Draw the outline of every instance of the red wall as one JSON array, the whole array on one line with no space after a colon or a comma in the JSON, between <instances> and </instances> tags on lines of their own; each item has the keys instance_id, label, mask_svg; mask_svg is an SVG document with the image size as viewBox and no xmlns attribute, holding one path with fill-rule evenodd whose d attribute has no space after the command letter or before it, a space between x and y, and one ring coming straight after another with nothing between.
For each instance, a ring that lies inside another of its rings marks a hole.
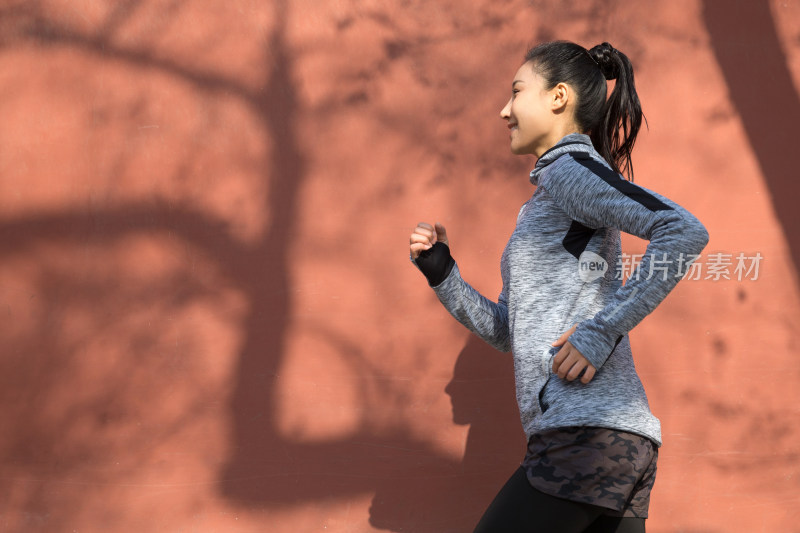
<instances>
[{"instance_id":1,"label":"red wall","mask_svg":"<svg viewBox=\"0 0 800 533\"><path fill-rule=\"evenodd\" d=\"M631 335L637 365L665 436L647 531L700 533L799 531L800 447L799 285L800 237L794 130L800 121L800 3L796 0L764 2L709 0L667 2L449 1L123 1L8 0L0 8L0 233L0 531L468 532L523 454L509 359L471 336L444 311L408 258L408 235L419 220L444 222L463 275L492 299L500 292L499 258L520 206L533 193L527 174L534 161L511 156L499 113L527 45L560 37L588 46L607 40L632 58L648 124L635 152L636 182L673 198L701 218L711 233L700 280L686 280ZM734 268L738 254L763 256L758 270L738 280ZM729 258L728 280L706 276L719 258ZM643 252L646 242L625 238L626 253Z\"/></svg>"}]
</instances>

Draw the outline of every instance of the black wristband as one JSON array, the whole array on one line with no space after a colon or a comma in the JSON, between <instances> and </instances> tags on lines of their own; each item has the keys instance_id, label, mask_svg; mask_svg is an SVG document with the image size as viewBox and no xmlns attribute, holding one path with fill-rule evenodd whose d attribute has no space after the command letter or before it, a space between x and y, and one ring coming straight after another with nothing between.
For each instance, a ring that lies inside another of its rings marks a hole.
<instances>
[{"instance_id":1,"label":"black wristband","mask_svg":"<svg viewBox=\"0 0 800 533\"><path fill-rule=\"evenodd\" d=\"M449 247L442 242L436 242L430 249L422 251L414 262L425 276L430 286L434 287L442 283L450 273L455 263L450 253Z\"/></svg>"}]
</instances>

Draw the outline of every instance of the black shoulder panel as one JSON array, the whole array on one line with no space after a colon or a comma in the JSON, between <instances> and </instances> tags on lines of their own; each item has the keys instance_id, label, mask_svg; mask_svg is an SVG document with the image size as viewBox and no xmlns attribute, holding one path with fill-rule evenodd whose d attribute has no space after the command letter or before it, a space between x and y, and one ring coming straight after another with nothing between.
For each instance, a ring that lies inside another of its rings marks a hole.
<instances>
[{"instance_id":1,"label":"black shoulder panel","mask_svg":"<svg viewBox=\"0 0 800 533\"><path fill-rule=\"evenodd\" d=\"M625 195L639 203L651 211L672 210L673 208L658 199L640 187L624 179L617 173L591 158L586 152L572 152L570 154L574 160L602 179L611 186L618 190Z\"/></svg>"}]
</instances>

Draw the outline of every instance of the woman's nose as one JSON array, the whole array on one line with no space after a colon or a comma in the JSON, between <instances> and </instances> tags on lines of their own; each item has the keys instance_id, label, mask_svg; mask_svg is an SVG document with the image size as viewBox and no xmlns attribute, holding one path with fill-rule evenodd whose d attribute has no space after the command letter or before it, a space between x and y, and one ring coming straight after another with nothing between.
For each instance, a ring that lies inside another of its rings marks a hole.
<instances>
[{"instance_id":1,"label":"woman's nose","mask_svg":"<svg viewBox=\"0 0 800 533\"><path fill-rule=\"evenodd\" d=\"M501 119L507 120L511 117L510 116L511 99L509 99L509 100L503 109L501 110L500 115Z\"/></svg>"}]
</instances>

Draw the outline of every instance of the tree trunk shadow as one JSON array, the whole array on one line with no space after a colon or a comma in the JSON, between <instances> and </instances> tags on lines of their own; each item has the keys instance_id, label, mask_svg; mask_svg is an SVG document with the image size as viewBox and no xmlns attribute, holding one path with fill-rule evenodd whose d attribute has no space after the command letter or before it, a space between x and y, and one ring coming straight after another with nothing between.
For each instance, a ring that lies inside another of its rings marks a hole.
<instances>
[{"instance_id":1,"label":"tree trunk shadow","mask_svg":"<svg viewBox=\"0 0 800 533\"><path fill-rule=\"evenodd\" d=\"M732 103L736 108L771 195L772 204L788 244L795 274L800 266L800 213L795 202L800 189L794 158L797 144L792 132L800 121L800 103L775 26L769 3L744 0L703 0L702 16L710 36L710 45L725 78ZM718 176L720 186L725 186L724 176Z\"/></svg>"}]
</instances>

